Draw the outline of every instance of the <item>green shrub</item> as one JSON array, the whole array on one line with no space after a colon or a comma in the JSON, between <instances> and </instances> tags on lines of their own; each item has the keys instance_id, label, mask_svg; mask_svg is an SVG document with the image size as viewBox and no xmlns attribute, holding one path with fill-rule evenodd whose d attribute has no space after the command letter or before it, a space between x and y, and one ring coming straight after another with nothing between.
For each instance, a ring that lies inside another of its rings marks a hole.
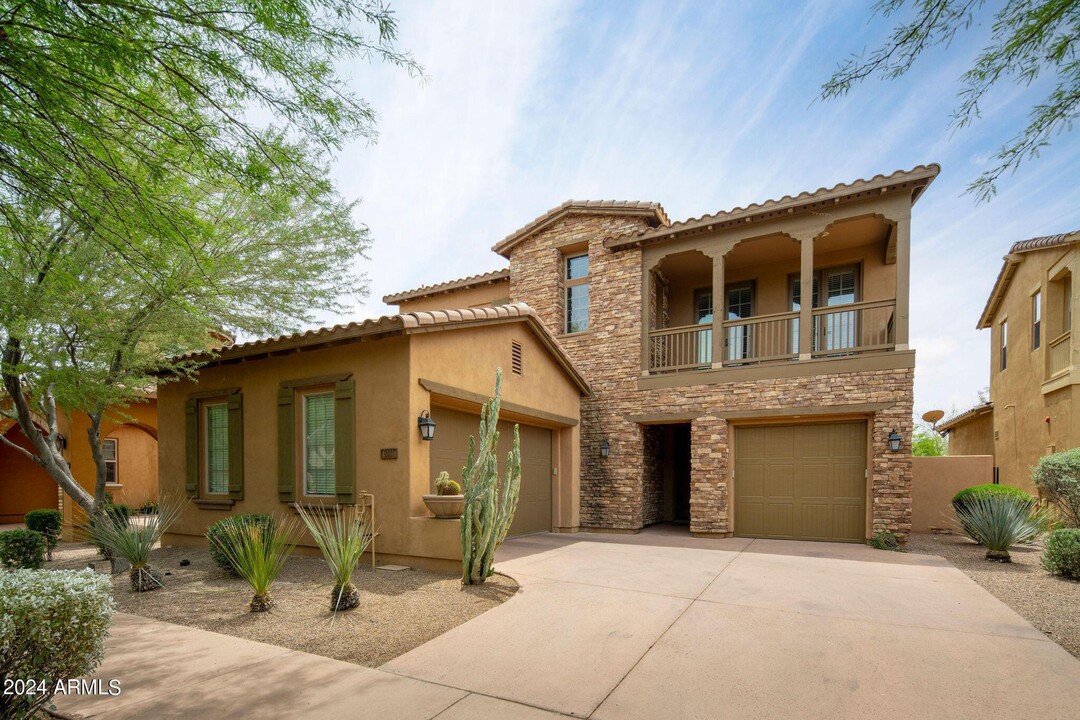
<instances>
[{"instance_id":1,"label":"green shrub","mask_svg":"<svg viewBox=\"0 0 1080 720\"><path fill-rule=\"evenodd\" d=\"M0 687L8 688L8 680L32 681L46 690L45 694L0 694L0 715L1 719L36 717L35 712L50 702L56 683L90 674L99 666L104 655L104 642L114 609L109 578L90 571L47 571L17 570L0 574Z\"/></svg>"},{"instance_id":2,"label":"green shrub","mask_svg":"<svg viewBox=\"0 0 1080 720\"><path fill-rule=\"evenodd\" d=\"M243 514L225 518L211 525L207 530L206 536L209 542L209 550L211 557L216 564L234 577L239 575L230 558L230 554L223 549L227 541L227 529L234 524L255 524L262 528L264 533L269 533L273 531L274 520L272 516L264 514Z\"/></svg>"},{"instance_id":3,"label":"green shrub","mask_svg":"<svg viewBox=\"0 0 1080 720\"><path fill-rule=\"evenodd\" d=\"M897 537L890 531L886 529L876 532L868 543L872 547L881 550L904 552Z\"/></svg>"},{"instance_id":4,"label":"green shrub","mask_svg":"<svg viewBox=\"0 0 1080 720\"><path fill-rule=\"evenodd\" d=\"M961 516L961 510L968 506L973 501L993 496L1005 496L1028 502L1034 502L1032 496L1023 490L1011 486L995 484L982 484L963 489L955 494L952 500L952 505L956 511L957 517L961 519L961 528L966 535L974 541L979 542L978 538L972 530L967 527Z\"/></svg>"},{"instance_id":5,"label":"green shrub","mask_svg":"<svg viewBox=\"0 0 1080 720\"><path fill-rule=\"evenodd\" d=\"M144 504L142 508L141 507L141 512L146 515L158 514L158 503L150 501Z\"/></svg>"},{"instance_id":6,"label":"green shrub","mask_svg":"<svg viewBox=\"0 0 1080 720\"><path fill-rule=\"evenodd\" d=\"M1042 564L1045 569L1054 574L1080 580L1080 528L1061 528L1053 531L1047 539L1042 558Z\"/></svg>"},{"instance_id":7,"label":"green shrub","mask_svg":"<svg viewBox=\"0 0 1080 720\"><path fill-rule=\"evenodd\" d=\"M132 517L135 513L134 509L127 505L122 503L110 503L106 508L106 512L113 515L118 518L122 518L127 519Z\"/></svg>"},{"instance_id":8,"label":"green shrub","mask_svg":"<svg viewBox=\"0 0 1080 720\"><path fill-rule=\"evenodd\" d=\"M1080 527L1080 448L1043 456L1032 471L1032 480L1046 499L1056 505L1063 521L1067 526L1075 528Z\"/></svg>"},{"instance_id":9,"label":"green shrub","mask_svg":"<svg viewBox=\"0 0 1080 720\"><path fill-rule=\"evenodd\" d=\"M294 518L283 520L272 520L268 526L257 515L240 516L213 536L211 544L225 554L237 574L248 583L254 593L249 605L251 612L265 612L273 606L273 600L269 592L284 566L286 560L299 539L298 524Z\"/></svg>"},{"instance_id":10,"label":"green shrub","mask_svg":"<svg viewBox=\"0 0 1080 720\"><path fill-rule=\"evenodd\" d=\"M44 536L37 531L26 529L16 529L0 533L0 565L8 569L40 569L45 562L47 542Z\"/></svg>"},{"instance_id":11,"label":"green shrub","mask_svg":"<svg viewBox=\"0 0 1080 720\"><path fill-rule=\"evenodd\" d=\"M992 493L981 497L969 498L961 505L956 507L956 514L965 532L969 532L976 541L987 548L986 558L1006 562L1012 561L1008 550L1012 545L1028 542L1049 529L1056 519L1050 508L1038 508L1033 499L1024 499L1011 493Z\"/></svg>"},{"instance_id":12,"label":"green shrub","mask_svg":"<svg viewBox=\"0 0 1080 720\"><path fill-rule=\"evenodd\" d=\"M62 516L59 510L52 509L39 509L27 512L24 518L27 529L36 531L42 534L46 542L47 550L47 559L52 561L52 552L59 544L62 525Z\"/></svg>"}]
</instances>

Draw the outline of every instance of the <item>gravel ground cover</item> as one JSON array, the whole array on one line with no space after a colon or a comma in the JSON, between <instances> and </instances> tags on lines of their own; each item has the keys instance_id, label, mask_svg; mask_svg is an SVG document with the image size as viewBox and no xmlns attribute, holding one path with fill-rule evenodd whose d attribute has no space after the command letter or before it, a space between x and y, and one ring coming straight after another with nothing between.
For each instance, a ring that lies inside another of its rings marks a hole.
<instances>
[{"instance_id":1,"label":"gravel ground cover","mask_svg":"<svg viewBox=\"0 0 1080 720\"><path fill-rule=\"evenodd\" d=\"M1053 576L1042 568L1040 562L1042 549L1040 544L1010 548L1012 563L1001 563L985 560L985 549L962 535L936 535L914 534L909 541L908 551L942 556L1076 657L1080 658L1080 582Z\"/></svg>"},{"instance_id":2,"label":"gravel ground cover","mask_svg":"<svg viewBox=\"0 0 1080 720\"><path fill-rule=\"evenodd\" d=\"M165 548L153 551L151 567L165 573L163 589L141 594L131 592L126 571L114 578L114 595L119 611L272 644L375 668L505 601L517 591L518 586L512 579L496 574L482 586L462 588L460 577L417 570L374 571L362 561L353 579L361 594L360 608L334 614L329 609L332 578L321 558L292 556L271 591L276 606L266 614L247 611L252 592L242 580L230 577L215 565L204 548ZM97 556L94 546L83 543L62 543L46 567L53 569L80 569L92 563L99 572L108 572L109 563ZM179 565L184 558L191 562L186 568Z\"/></svg>"}]
</instances>

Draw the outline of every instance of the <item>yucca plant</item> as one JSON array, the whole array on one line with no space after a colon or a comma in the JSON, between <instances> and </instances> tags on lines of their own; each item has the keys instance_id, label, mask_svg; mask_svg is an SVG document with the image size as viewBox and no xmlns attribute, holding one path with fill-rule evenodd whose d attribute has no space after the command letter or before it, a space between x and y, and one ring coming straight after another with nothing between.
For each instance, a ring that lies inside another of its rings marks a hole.
<instances>
[{"instance_id":1,"label":"yucca plant","mask_svg":"<svg viewBox=\"0 0 1080 720\"><path fill-rule=\"evenodd\" d=\"M294 518L282 519L277 517L268 529L264 523L253 520L249 517L241 517L234 523L228 525L220 535L210 538L218 550L228 557L237 574L249 584L254 593L250 606L251 613L268 611L274 603L269 591L280 574L287 559L299 539L299 526Z\"/></svg>"},{"instance_id":2,"label":"yucca plant","mask_svg":"<svg viewBox=\"0 0 1080 720\"><path fill-rule=\"evenodd\" d=\"M159 501L159 513L136 522L117 522L115 517L107 512L91 519L85 532L93 543L104 549L109 557L123 559L130 564L129 574L132 591L139 592L154 590L162 586L162 575L151 568L149 564L151 551L167 530L183 513L188 503L187 499L175 499L163 496Z\"/></svg>"},{"instance_id":3,"label":"yucca plant","mask_svg":"<svg viewBox=\"0 0 1080 720\"><path fill-rule=\"evenodd\" d=\"M956 508L960 529L970 533L976 541L987 548L986 558L1003 562L1011 562L1009 548L1014 545L1029 542L1051 528L1056 521L1050 509L1038 507L1034 501L1007 495L992 495L968 500L964 506Z\"/></svg>"},{"instance_id":4,"label":"yucca plant","mask_svg":"<svg viewBox=\"0 0 1080 720\"><path fill-rule=\"evenodd\" d=\"M298 511L305 525L320 549L324 560L333 574L335 582L330 598L332 611L356 608L360 601L359 591L351 582L352 575L356 568L373 535L373 527L362 509L354 507L344 508L337 506L307 510L297 505Z\"/></svg>"}]
</instances>

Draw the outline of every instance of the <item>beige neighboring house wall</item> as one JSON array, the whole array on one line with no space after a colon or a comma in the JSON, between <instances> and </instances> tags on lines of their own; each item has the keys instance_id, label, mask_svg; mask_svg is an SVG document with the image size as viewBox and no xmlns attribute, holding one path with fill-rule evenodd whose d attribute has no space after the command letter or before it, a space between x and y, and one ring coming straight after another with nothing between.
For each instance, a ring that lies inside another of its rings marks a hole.
<instances>
[{"instance_id":1,"label":"beige neighboring house wall","mask_svg":"<svg viewBox=\"0 0 1080 720\"><path fill-rule=\"evenodd\" d=\"M1031 469L1043 455L1080 446L1080 398L1076 397L1080 386L1080 341L1072 332L1076 317L1080 316L1080 290L1072 279L1080 270L1080 232L1033 239L1016 243L1006 258L977 328L991 330L990 392L993 403L993 441L1000 482L1036 492L1030 477ZM1038 348L1034 345L1034 294L1039 293L1041 317ZM1002 369L1001 354L1003 321L1007 327L1006 364Z\"/></svg>"},{"instance_id":2,"label":"beige neighboring house wall","mask_svg":"<svg viewBox=\"0 0 1080 720\"><path fill-rule=\"evenodd\" d=\"M384 297L385 303L398 306L399 312L409 312L435 310L450 308L466 308L504 305L509 303L509 270L503 269L448 282L422 287Z\"/></svg>"},{"instance_id":3,"label":"beige neighboring house wall","mask_svg":"<svg viewBox=\"0 0 1080 720\"><path fill-rule=\"evenodd\" d=\"M948 438L948 456L995 455L993 405L988 402L958 415L937 426L938 432Z\"/></svg>"}]
</instances>

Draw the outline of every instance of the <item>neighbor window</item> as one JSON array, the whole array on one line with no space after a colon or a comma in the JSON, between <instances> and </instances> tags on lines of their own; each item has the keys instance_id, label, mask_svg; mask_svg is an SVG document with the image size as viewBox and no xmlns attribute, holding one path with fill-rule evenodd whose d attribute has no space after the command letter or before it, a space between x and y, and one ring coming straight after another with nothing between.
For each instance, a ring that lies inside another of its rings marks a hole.
<instances>
[{"instance_id":1,"label":"neighbor window","mask_svg":"<svg viewBox=\"0 0 1080 720\"><path fill-rule=\"evenodd\" d=\"M330 496L335 494L335 465L334 392L307 394L303 396L303 454L302 463L304 486L304 494L308 496Z\"/></svg>"},{"instance_id":2,"label":"neighbor window","mask_svg":"<svg viewBox=\"0 0 1080 720\"><path fill-rule=\"evenodd\" d=\"M204 476L206 480L206 490L208 494L227 494L229 489L228 407L225 402L204 405Z\"/></svg>"},{"instance_id":3,"label":"neighbor window","mask_svg":"<svg viewBox=\"0 0 1080 720\"><path fill-rule=\"evenodd\" d=\"M118 448L117 439L107 438L102 441L102 453L104 457L106 469L106 482L109 484L118 484Z\"/></svg>"},{"instance_id":4,"label":"neighbor window","mask_svg":"<svg viewBox=\"0 0 1080 720\"><path fill-rule=\"evenodd\" d=\"M579 332L587 329L589 324L589 258L587 254L582 254L565 257L565 333L572 333Z\"/></svg>"},{"instance_id":5,"label":"neighbor window","mask_svg":"<svg viewBox=\"0 0 1080 720\"><path fill-rule=\"evenodd\" d=\"M1006 369L1007 363L1007 321L1002 321L1000 324L1000 370Z\"/></svg>"},{"instance_id":6,"label":"neighbor window","mask_svg":"<svg viewBox=\"0 0 1080 720\"><path fill-rule=\"evenodd\" d=\"M1032 297L1032 315L1033 319L1032 334L1033 349L1038 349L1041 344L1041 291L1036 291Z\"/></svg>"}]
</instances>

